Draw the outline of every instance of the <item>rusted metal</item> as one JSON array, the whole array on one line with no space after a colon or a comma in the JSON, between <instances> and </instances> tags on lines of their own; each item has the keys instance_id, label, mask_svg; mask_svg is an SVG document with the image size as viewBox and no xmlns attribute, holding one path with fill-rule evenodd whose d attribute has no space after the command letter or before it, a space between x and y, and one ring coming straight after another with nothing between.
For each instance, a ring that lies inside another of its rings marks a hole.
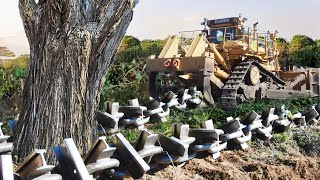
<instances>
[{"instance_id":1,"label":"rusted metal","mask_svg":"<svg viewBox=\"0 0 320 180\"><path fill-rule=\"evenodd\" d=\"M313 125L318 123L318 119L315 118L319 117L319 113L315 110L317 109L312 108L312 109L304 113L303 112L303 116L305 116L306 123L309 124Z\"/></svg>"},{"instance_id":2,"label":"rusted metal","mask_svg":"<svg viewBox=\"0 0 320 180\"><path fill-rule=\"evenodd\" d=\"M72 178L84 180L88 179L89 180L93 179L93 176L89 174L89 173L87 169L75 144L74 143L73 139L69 138L65 139L64 140L64 145L62 146L58 146L53 148L53 150L59 163L60 169L62 169L62 176L65 178Z\"/></svg>"},{"instance_id":3,"label":"rusted metal","mask_svg":"<svg viewBox=\"0 0 320 180\"><path fill-rule=\"evenodd\" d=\"M28 156L17 168L15 172L21 179L27 179L40 178L53 176L51 177L57 179L62 179L60 175L49 175L51 174L50 171L56 166L51 165L47 165L46 160L45 162L44 153L47 151L43 149L36 149L33 153Z\"/></svg>"},{"instance_id":4,"label":"rusted metal","mask_svg":"<svg viewBox=\"0 0 320 180\"><path fill-rule=\"evenodd\" d=\"M188 158L188 151L189 145L183 142L179 139L175 137L167 137L162 134L159 134L159 145L163 148L164 152L160 154L154 156L155 163L156 162L160 164L171 164L175 162L181 163L186 161Z\"/></svg>"},{"instance_id":5,"label":"rusted metal","mask_svg":"<svg viewBox=\"0 0 320 180\"><path fill-rule=\"evenodd\" d=\"M121 133L117 133L114 137L114 142L117 149L116 153L120 156L118 156L120 162L120 166L118 170L117 171L117 167L113 173L112 171L112 175L120 177L123 177L128 175L136 179L141 178L149 169L150 171L150 167L139 154L128 141ZM126 173L120 170L124 167L128 172L129 174Z\"/></svg>"},{"instance_id":6,"label":"rusted metal","mask_svg":"<svg viewBox=\"0 0 320 180\"><path fill-rule=\"evenodd\" d=\"M93 178L89 173L77 148L73 140L74 139L68 138L66 139L64 139L65 147L66 148L71 159L74 165L76 170L77 170L77 174L79 177L79 178L84 180L88 179L93 179Z\"/></svg>"},{"instance_id":7,"label":"rusted metal","mask_svg":"<svg viewBox=\"0 0 320 180\"><path fill-rule=\"evenodd\" d=\"M221 151L226 148L227 144L227 142L221 142L219 136L225 133L220 129L214 129L213 123L212 120L206 120L208 121L203 121L201 124L201 129L191 129L189 133L190 136L195 137L195 142L191 144L191 145L190 149L196 152L206 151L212 154L213 158L216 159L220 156L220 151Z\"/></svg>"},{"instance_id":8,"label":"rusted metal","mask_svg":"<svg viewBox=\"0 0 320 180\"><path fill-rule=\"evenodd\" d=\"M124 127L126 127L132 125L136 126L140 129L143 129L145 123L149 122L150 119L151 118L144 115L144 111L148 110L147 109L145 106L141 106L138 101L138 99L133 99L128 101L130 105L126 106L120 106L118 111L124 113L124 116L120 119L119 124L120 125Z\"/></svg>"},{"instance_id":9,"label":"rusted metal","mask_svg":"<svg viewBox=\"0 0 320 180\"><path fill-rule=\"evenodd\" d=\"M242 124L246 126L243 130L244 133L246 133L250 132L255 131L255 130L263 127L262 120L260 118L262 117L255 112L256 111L251 111L250 113L246 114L242 120L241 121Z\"/></svg>"},{"instance_id":10,"label":"rusted metal","mask_svg":"<svg viewBox=\"0 0 320 180\"><path fill-rule=\"evenodd\" d=\"M93 174L94 177L99 176L101 172L106 170L112 168L118 167L120 163L117 159L111 158L116 149L115 147L111 147L107 144L105 140L107 138L104 136L102 136L95 142L89 151L84 158L84 162L89 173L89 174Z\"/></svg>"},{"instance_id":11,"label":"rusted metal","mask_svg":"<svg viewBox=\"0 0 320 180\"><path fill-rule=\"evenodd\" d=\"M119 104L120 103L107 101L104 105L105 112L99 111L97 111L96 116L96 118L99 124L98 129L101 129L100 124L104 129L100 131L105 134L104 130L108 131L106 133L114 133L119 131L120 130L119 123L120 117L121 119L124 115L124 113L119 112Z\"/></svg>"},{"instance_id":12,"label":"rusted metal","mask_svg":"<svg viewBox=\"0 0 320 180\"><path fill-rule=\"evenodd\" d=\"M143 159L150 165L149 163L151 162L153 156L157 154L160 154L163 150L162 146L156 145L158 140L158 134L152 134L149 132L145 130L144 130L140 132L139 138L136 144L135 148L136 150Z\"/></svg>"},{"instance_id":13,"label":"rusted metal","mask_svg":"<svg viewBox=\"0 0 320 180\"><path fill-rule=\"evenodd\" d=\"M228 142L227 147L230 149L244 149L248 148L247 141L251 140L252 135L251 131L244 133L243 130L246 126L245 126L239 122L239 119L236 119L230 118L229 122L226 124L220 127L224 132L223 136L222 134L221 137L221 141L226 142Z\"/></svg>"}]
</instances>

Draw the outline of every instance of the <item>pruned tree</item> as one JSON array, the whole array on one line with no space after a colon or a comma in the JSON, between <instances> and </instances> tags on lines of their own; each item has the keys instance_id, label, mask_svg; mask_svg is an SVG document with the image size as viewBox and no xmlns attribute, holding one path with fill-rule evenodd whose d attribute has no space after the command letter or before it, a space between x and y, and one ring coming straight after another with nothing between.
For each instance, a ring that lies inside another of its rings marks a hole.
<instances>
[{"instance_id":1,"label":"pruned tree","mask_svg":"<svg viewBox=\"0 0 320 180\"><path fill-rule=\"evenodd\" d=\"M104 83L104 76L111 65L118 47L128 27L133 15L133 8L138 0L31 0L19 0L20 13L30 46L30 58L24 90L22 108L14 137L14 154L19 162L36 148L51 150L52 146L61 145L64 138L73 138L78 148L84 153L88 150L97 136L96 130L97 124L94 118L99 101L99 95ZM53 153L49 151L48 162L54 162Z\"/></svg>"}]
</instances>

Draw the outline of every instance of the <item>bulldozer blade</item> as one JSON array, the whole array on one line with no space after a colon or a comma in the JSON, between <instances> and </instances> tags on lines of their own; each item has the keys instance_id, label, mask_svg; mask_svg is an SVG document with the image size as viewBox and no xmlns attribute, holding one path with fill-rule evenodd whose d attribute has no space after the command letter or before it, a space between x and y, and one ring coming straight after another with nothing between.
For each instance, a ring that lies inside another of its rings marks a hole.
<instances>
[{"instance_id":1,"label":"bulldozer blade","mask_svg":"<svg viewBox=\"0 0 320 180\"><path fill-rule=\"evenodd\" d=\"M203 85L202 90L205 102L211 105L215 105L214 99L212 95L211 85L210 76L204 76L203 81Z\"/></svg>"}]
</instances>

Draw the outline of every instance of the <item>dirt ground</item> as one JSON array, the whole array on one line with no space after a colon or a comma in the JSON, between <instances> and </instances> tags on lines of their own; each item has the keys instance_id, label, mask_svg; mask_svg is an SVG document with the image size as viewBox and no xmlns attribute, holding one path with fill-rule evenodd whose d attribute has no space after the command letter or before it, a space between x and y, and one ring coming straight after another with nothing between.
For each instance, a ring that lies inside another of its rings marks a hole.
<instances>
[{"instance_id":1,"label":"dirt ground","mask_svg":"<svg viewBox=\"0 0 320 180\"><path fill-rule=\"evenodd\" d=\"M210 155L203 158L196 158L188 162L182 167L177 167L169 166L159 171L145 175L144 180L155 180L170 179L179 180L192 179L196 180L201 179L232 179L236 180L257 179L282 179L286 180L305 179L320 179L320 158L317 156L305 156L297 151L289 152L285 154L280 154L272 148L265 148L268 150L264 151L258 150L254 148L250 148L245 151L222 151L220 159L214 160Z\"/></svg>"}]
</instances>

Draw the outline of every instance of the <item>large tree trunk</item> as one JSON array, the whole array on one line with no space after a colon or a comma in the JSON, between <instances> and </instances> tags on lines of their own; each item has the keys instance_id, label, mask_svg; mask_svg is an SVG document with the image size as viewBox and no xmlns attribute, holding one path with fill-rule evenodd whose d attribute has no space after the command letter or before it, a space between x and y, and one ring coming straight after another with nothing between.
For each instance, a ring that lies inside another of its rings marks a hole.
<instances>
[{"instance_id":1,"label":"large tree trunk","mask_svg":"<svg viewBox=\"0 0 320 180\"><path fill-rule=\"evenodd\" d=\"M117 49L125 33L132 18L132 9L135 1L129 0L41 0L37 3L33 0L19 0L19 7L25 30L30 46L30 58L28 71L23 94L23 104L14 139L14 154L19 162L36 148L47 149L49 162L54 162L52 147L62 144L64 138L73 138L81 153L86 153L90 146L97 137L96 127L97 123L94 118L98 105L100 92L104 83L104 76L114 57Z\"/></svg>"}]
</instances>

